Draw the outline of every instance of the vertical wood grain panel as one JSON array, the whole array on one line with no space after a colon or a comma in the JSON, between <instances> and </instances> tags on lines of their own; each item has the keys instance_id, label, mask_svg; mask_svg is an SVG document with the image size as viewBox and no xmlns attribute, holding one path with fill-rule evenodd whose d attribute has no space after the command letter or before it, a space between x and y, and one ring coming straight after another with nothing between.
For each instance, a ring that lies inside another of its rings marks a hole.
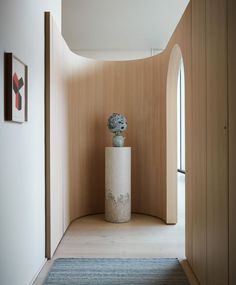
<instances>
[{"instance_id":1,"label":"vertical wood grain panel","mask_svg":"<svg viewBox=\"0 0 236 285\"><path fill-rule=\"evenodd\" d=\"M227 17L227 1L221 0L206 0L206 32L207 78L207 285L217 285L228 284L228 182L228 178L227 167L228 169L227 152Z\"/></svg>"},{"instance_id":2,"label":"vertical wood grain panel","mask_svg":"<svg viewBox=\"0 0 236 285\"><path fill-rule=\"evenodd\" d=\"M163 52L162 56L160 57L160 61L154 61L154 69L153 67L154 78L159 78L158 84L159 85L155 84L154 89L156 94L160 93L161 94L166 94L167 75L168 71L168 64L166 64L169 60L169 53L167 52ZM159 108L157 114L157 115L160 119L161 128L158 131L158 137L162 138L163 142L162 146L159 150L159 152L160 162L156 162L159 164L159 168L165 169L167 168L166 157L166 96L160 96L161 104L159 105L163 106L163 108ZM162 177L160 177L161 181L160 185L164 185L165 191L159 192L159 201L161 201L163 205L166 205L167 205L166 188L167 182L166 171ZM165 222L167 217L166 213L167 211L166 206L165 206L162 209L161 217L162 217Z\"/></svg>"},{"instance_id":3,"label":"vertical wood grain panel","mask_svg":"<svg viewBox=\"0 0 236 285\"><path fill-rule=\"evenodd\" d=\"M161 111L164 100L160 101L160 96L156 91L153 86L159 83L157 78L153 78L153 58L138 61L122 62L93 63L94 67L88 67L85 75L81 77L77 73L77 81L74 87L73 104L79 106L74 111L74 115L79 124L73 128L73 132L76 139L76 143L79 147L74 147L75 157L81 158L78 165L73 166L81 175L74 187L84 189L83 214L104 211L104 147L111 145L112 134L108 130L106 126L107 119L112 112L120 112L127 116L128 122L128 131L125 133L127 146L132 146L132 195L133 199L132 204L133 211L146 212L153 215L162 216L164 205L159 197L160 189L164 188L161 156L164 145L160 135L160 130L162 130L161 121L163 114ZM94 200L94 195L98 196ZM81 133L86 135L81 136ZM151 115L152 120L149 119Z\"/></svg>"},{"instance_id":4,"label":"vertical wood grain panel","mask_svg":"<svg viewBox=\"0 0 236 285\"><path fill-rule=\"evenodd\" d=\"M206 284L206 190L206 150L207 134L206 129L207 127L206 110L207 103L206 90L206 21L205 0L193 0L192 3L192 119L193 119L191 128L195 131L192 132L192 142L193 147L192 158L192 193L192 199L195 203L192 203L192 212L193 217L192 222L192 228L193 232L192 237L192 261L191 263L198 279L202 285Z\"/></svg>"},{"instance_id":5,"label":"vertical wood grain panel","mask_svg":"<svg viewBox=\"0 0 236 285\"><path fill-rule=\"evenodd\" d=\"M235 35L236 19L236 4L235 0L228 0L228 11L228 90L229 98L228 102L229 110L229 284L234 285L236 278L236 225L235 221L236 217L236 177L235 173L236 169L236 104L236 82L235 78L236 74L236 39Z\"/></svg>"}]
</instances>

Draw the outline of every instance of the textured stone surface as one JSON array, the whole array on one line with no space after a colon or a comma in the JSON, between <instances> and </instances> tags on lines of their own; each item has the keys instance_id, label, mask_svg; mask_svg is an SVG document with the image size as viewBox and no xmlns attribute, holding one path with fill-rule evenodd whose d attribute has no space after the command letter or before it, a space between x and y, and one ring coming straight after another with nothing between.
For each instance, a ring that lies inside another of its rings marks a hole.
<instances>
[{"instance_id":1,"label":"textured stone surface","mask_svg":"<svg viewBox=\"0 0 236 285\"><path fill-rule=\"evenodd\" d=\"M110 131L116 134L117 135L119 135L126 130L128 126L127 119L122 114L114 113L109 117L107 125Z\"/></svg>"},{"instance_id":2,"label":"textured stone surface","mask_svg":"<svg viewBox=\"0 0 236 285\"><path fill-rule=\"evenodd\" d=\"M117 223L120 223L129 221L131 216L131 147L106 147L106 155L105 162L106 160L105 173L105 217L106 221Z\"/></svg>"},{"instance_id":3,"label":"textured stone surface","mask_svg":"<svg viewBox=\"0 0 236 285\"><path fill-rule=\"evenodd\" d=\"M130 208L131 204L130 195L129 193L123 194L116 196L113 195L111 190L106 188L105 212L105 217L106 221L114 222L117 223L124 222L128 222L130 219L130 215L131 213Z\"/></svg>"}]
</instances>

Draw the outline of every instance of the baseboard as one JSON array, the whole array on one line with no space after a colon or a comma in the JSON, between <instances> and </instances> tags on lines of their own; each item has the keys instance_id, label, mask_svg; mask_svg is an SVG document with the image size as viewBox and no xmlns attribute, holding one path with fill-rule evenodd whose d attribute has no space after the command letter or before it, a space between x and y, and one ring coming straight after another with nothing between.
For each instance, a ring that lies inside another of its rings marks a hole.
<instances>
[{"instance_id":1,"label":"baseboard","mask_svg":"<svg viewBox=\"0 0 236 285\"><path fill-rule=\"evenodd\" d=\"M33 284L38 276L43 267L46 263L47 262L47 258L45 258L41 264L39 268L35 274L32 280L29 284L29 285L33 285Z\"/></svg>"}]
</instances>

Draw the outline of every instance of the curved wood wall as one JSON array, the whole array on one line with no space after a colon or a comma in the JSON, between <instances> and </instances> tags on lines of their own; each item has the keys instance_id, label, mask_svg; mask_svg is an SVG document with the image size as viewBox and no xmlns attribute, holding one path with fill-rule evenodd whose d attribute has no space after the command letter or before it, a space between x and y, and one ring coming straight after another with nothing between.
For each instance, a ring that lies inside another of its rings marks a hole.
<instances>
[{"instance_id":1,"label":"curved wood wall","mask_svg":"<svg viewBox=\"0 0 236 285\"><path fill-rule=\"evenodd\" d=\"M67 203L63 206L65 219L64 224L66 228L71 220L85 215L104 212L104 148L111 145L112 137L106 126L109 115L115 111L124 114L128 120L128 130L125 134L126 138L126 145L132 147L132 211L156 216L165 220L165 187L166 183L165 170L165 88L160 92L160 87L164 78L163 73L160 56L136 61L105 62L86 59L74 54L70 51L62 38L53 21L51 21L51 29L50 86L50 137L51 193L55 189L57 195L59 189L66 197L58 199L59 203Z\"/></svg>"},{"instance_id":2,"label":"curved wood wall","mask_svg":"<svg viewBox=\"0 0 236 285\"><path fill-rule=\"evenodd\" d=\"M106 126L109 115L115 111L124 114L128 120L128 130L125 134L126 138L126 145L132 147L132 211L150 214L164 218L163 191L158 191L165 188L164 158L165 150L164 140L165 134L164 127L164 98L158 93L159 75L152 73L153 59L146 59L141 61L119 62L88 62L86 74L77 72L73 77L73 84L69 78L68 86L73 85L73 92L70 97L70 123L72 151L74 159L71 161L72 177L73 182L72 191L77 193L80 188L76 215L80 216L93 213L104 212L104 148L111 145L112 136Z\"/></svg>"},{"instance_id":3,"label":"curved wood wall","mask_svg":"<svg viewBox=\"0 0 236 285\"><path fill-rule=\"evenodd\" d=\"M153 215L166 221L167 216L166 167L166 94L167 74L171 51L176 44L180 47L185 65L186 117L186 256L200 284L214 285L233 284L234 274L233 270L236 253L229 253L229 248L235 251L233 240L236 228L233 224L234 202L228 200L229 190L228 180L230 171L230 197L236 198L233 172L234 160L228 157L228 141L230 146L230 153L233 154L235 137L232 126L235 115L234 108L228 109L228 97L227 80L230 88L230 102L234 102L233 94L234 86L234 62L233 17L231 11L227 17L228 1L233 6L233 0L192 0L186 10L165 51L159 55L142 60L121 62L107 62L85 59L74 54L70 51L53 22L48 18L46 29L46 93L47 205L48 226L47 235L49 247L46 255L51 256L70 222L74 219L89 214L104 212L104 147L111 145L111 136L106 127L107 118L113 112L120 112L127 116L129 125L126 135L126 145L132 146L132 211ZM231 134L229 138L228 116L230 120ZM227 64L230 77L227 77ZM230 223L228 222L230 205ZM229 50L227 55L227 43Z\"/></svg>"},{"instance_id":4,"label":"curved wood wall","mask_svg":"<svg viewBox=\"0 0 236 285\"><path fill-rule=\"evenodd\" d=\"M48 140L48 177L48 209L52 220L49 224L48 237L49 248L48 255L52 255L63 233L72 220L85 215L104 212L104 147L111 145L112 136L106 127L107 119L112 112L121 112L128 118L128 130L126 134L126 145L132 146L132 211L154 215L165 219L164 195L165 181L165 97L159 95L158 88L161 84L161 71L158 62L151 58L137 61L121 62L101 62L80 57L74 54L69 50L52 20L47 14L47 40L50 44L50 52L46 62L49 70L48 79L47 105L49 109L47 118Z\"/></svg>"}]
</instances>

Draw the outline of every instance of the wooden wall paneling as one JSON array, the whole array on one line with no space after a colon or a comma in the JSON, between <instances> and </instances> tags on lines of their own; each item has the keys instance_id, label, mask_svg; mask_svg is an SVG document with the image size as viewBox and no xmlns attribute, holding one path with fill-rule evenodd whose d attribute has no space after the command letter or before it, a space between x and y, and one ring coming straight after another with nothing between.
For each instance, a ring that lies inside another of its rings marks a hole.
<instances>
[{"instance_id":1,"label":"wooden wall paneling","mask_svg":"<svg viewBox=\"0 0 236 285\"><path fill-rule=\"evenodd\" d=\"M153 170L153 179L155 179L155 171L162 174L158 176L158 184L154 187L157 196L154 201L158 207L155 215L159 214L159 217L166 221L166 195L165 191L157 191L157 189L166 189L166 133L166 82L168 67L165 63L164 59L162 54L162 56L154 56L153 58L153 100L152 104L154 109L154 121L159 123L153 125L153 132L157 135L153 141L153 148L156 148L156 144L158 143L160 147L156 150L158 150L156 157L154 157L152 162L154 167Z\"/></svg>"},{"instance_id":2,"label":"wooden wall paneling","mask_svg":"<svg viewBox=\"0 0 236 285\"><path fill-rule=\"evenodd\" d=\"M73 114L76 122L75 128L72 131L72 140L75 135L76 138L73 150L76 155L76 160L74 165L75 171L75 176L76 182L74 186L79 193L78 200L79 216L83 216L89 214L103 212L104 196L101 187L101 182L104 178L104 162L102 145L104 145L104 133L102 129L103 119L101 115L103 109L102 105L103 103L101 90L102 80L99 80L99 66L96 66L94 61L88 61L85 67L84 75L83 73L83 69L77 73L77 79L74 87L76 91L74 95L74 103L76 107ZM77 61L78 66L81 63Z\"/></svg>"},{"instance_id":3,"label":"wooden wall paneling","mask_svg":"<svg viewBox=\"0 0 236 285\"><path fill-rule=\"evenodd\" d=\"M137 186L132 190L138 193L139 199L138 203L139 207L138 211L144 213L145 213L148 208L148 203L150 199L151 193L155 189L150 189L150 181L146 181L147 177L150 177L152 172L151 168L147 167L148 163L149 154L145 150L147 142L147 135L150 135L148 130L150 125L148 127L147 115L146 111L149 99L151 95L150 92L146 94L144 93L145 83L145 72L143 62L135 62L135 72L136 88L134 89L137 97L136 97L138 109L135 109L139 112L138 118L132 117L131 128L137 131L137 141L133 141L133 145L132 145L135 150L134 154L133 152L134 160L138 163L136 166L136 171L141 173L139 177L135 172L132 178L133 179L137 180L135 184ZM147 77L151 74L146 74ZM155 156L155 151L152 155ZM152 161L149 161L151 166ZM147 195L145 195L145 190L146 192ZM143 153L143 155L140 154Z\"/></svg>"},{"instance_id":4,"label":"wooden wall paneling","mask_svg":"<svg viewBox=\"0 0 236 285\"><path fill-rule=\"evenodd\" d=\"M67 166L67 186L70 191L65 191L65 198L64 203L65 213L64 217L65 221L65 226L77 217L76 210L78 208L76 203L77 199L77 192L73 192L72 178L76 174L72 171L74 170L72 163L73 158L72 153L73 142L71 132L72 131L71 126L73 118L72 119L72 114L71 110L74 108L72 95L74 90L73 89L73 84L71 83L74 79L73 74L74 65L72 60L65 56L64 57L65 63L67 67L67 72L64 78L64 89L67 96L67 101L65 106L67 113L67 146L68 150L67 163L66 168Z\"/></svg>"},{"instance_id":5,"label":"wooden wall paneling","mask_svg":"<svg viewBox=\"0 0 236 285\"><path fill-rule=\"evenodd\" d=\"M58 121L61 130L60 134L61 146L61 151L60 153L62 162L61 171L62 194L62 198L63 216L63 233L65 232L73 218L71 214L71 199L74 194L71 190L70 183L70 161L71 143L71 139L69 131L70 117L70 95L71 91L67 85L67 79L70 75L73 69L73 65L69 57L68 58L69 53L67 45L65 43L61 46L60 51L61 67L62 71L60 75L61 79L61 87L59 84L58 86L60 90L55 94L60 103L60 109L58 109L58 115L60 119ZM56 33L59 33L58 29ZM57 60L57 57L54 59Z\"/></svg>"},{"instance_id":6,"label":"wooden wall paneling","mask_svg":"<svg viewBox=\"0 0 236 285\"><path fill-rule=\"evenodd\" d=\"M233 0L229 0L228 3L228 88L229 126L229 284L231 285L235 284L236 276L236 236L236 227L235 223L236 213L236 174L235 176L236 164L236 124L236 82L235 78L236 74L236 40L235 36L236 18L236 2Z\"/></svg>"},{"instance_id":7,"label":"wooden wall paneling","mask_svg":"<svg viewBox=\"0 0 236 285\"><path fill-rule=\"evenodd\" d=\"M160 129L160 119L156 115L157 111L162 108L158 103L159 94L154 94L152 66L152 58L139 61L119 62L97 62L94 66L94 71L89 66L82 76L78 76L75 89L77 94L73 96L73 105L79 106L73 109L75 112L74 116L79 123L74 130L75 141L79 147L73 147L73 151L79 161L75 164L75 168L78 174L76 180L77 189L82 189L80 194L81 205L78 207L84 209L80 215L103 211L104 201L104 178L100 178L104 176L104 147L111 144L111 135L106 127L107 118L113 112L119 112L123 113L127 116L129 124L128 130L125 134L127 138L127 144L133 147L132 157L133 161L133 210L146 213L158 216L164 204L158 199L159 189L164 186L159 184L162 180L158 178L164 175L161 172L161 166L158 170L152 167L160 164L159 153L159 149L163 144L158 135L159 145L153 143L151 147L153 151L148 150L148 144L150 150L150 137L156 136L155 131ZM147 123L150 116L154 116L158 119ZM93 157L97 159L92 162ZM96 127L90 128L96 124ZM91 150L95 147L95 151ZM89 177L93 176L93 180ZM97 167L92 167L97 164Z\"/></svg>"},{"instance_id":8,"label":"wooden wall paneling","mask_svg":"<svg viewBox=\"0 0 236 285\"><path fill-rule=\"evenodd\" d=\"M227 1L221 0L206 0L206 45L207 67L207 285L217 285L228 284L228 160L227 162L228 152L227 109L227 14Z\"/></svg>"},{"instance_id":9,"label":"wooden wall paneling","mask_svg":"<svg viewBox=\"0 0 236 285\"><path fill-rule=\"evenodd\" d=\"M88 177L89 160L86 156L86 139L89 134L89 128L91 128L88 123L88 119L87 100L90 104L90 97L89 90L87 97L85 92L87 84L86 76L88 71L86 70L84 75L81 75L82 71L78 70L75 74L75 81L72 82L74 91L72 97L73 95L73 102L74 108L70 110L72 114L71 127L71 139L73 143L72 152L72 166L74 174L72 178L73 188L73 192L77 193L76 198L78 199L74 205L78 207L77 211L78 217L86 215L87 199L86 197L87 179L94 179L94 177ZM91 137L91 141L95 138ZM83 120L80 119L83 115ZM90 69L87 66L86 69Z\"/></svg>"},{"instance_id":10,"label":"wooden wall paneling","mask_svg":"<svg viewBox=\"0 0 236 285\"><path fill-rule=\"evenodd\" d=\"M145 136L145 132L143 129L145 122L140 120L144 113L144 106L145 102L141 95L143 93L144 79L144 71L140 69L142 64L141 61L138 69L137 62L131 62L126 65L126 75L130 74L126 81L126 98L130 97L129 98L129 105L126 111L128 121L127 140L128 145L132 146L132 155L131 153L132 161L132 194L131 192L132 200L132 211L139 212L142 208L142 203L143 199L145 205L146 203L142 190L146 174L146 170L144 169L144 165L146 165L146 158L142 158L139 154L143 152L143 141L140 141L140 136ZM136 119L135 112L130 111L134 109L139 110L139 114ZM151 94L147 94L148 97ZM141 134L142 130L144 132ZM136 143L139 141L141 143ZM140 124L140 128L138 127ZM148 184L146 188L148 188Z\"/></svg>"},{"instance_id":11,"label":"wooden wall paneling","mask_svg":"<svg viewBox=\"0 0 236 285\"><path fill-rule=\"evenodd\" d=\"M160 191L159 196L159 200L162 201L162 210L161 208L162 213L161 218L166 222L167 215L166 210L167 201L166 192L167 178L166 171L167 167L166 158L166 88L167 82L168 64L165 63L170 61L169 60L169 51L163 51L163 52L159 57L159 61L155 61L154 75L156 79L157 76L161 77L160 78L159 85L155 85L156 93L165 94L164 96L160 96L160 106L164 106L161 108L159 108L158 113L160 119L160 123L161 127L159 131L159 135L158 138L162 138L163 142L159 152L160 161L158 161L159 167L161 170L162 168L163 176L159 179L161 179L160 184L165 186L164 191ZM159 71L158 73L157 75L157 71Z\"/></svg>"},{"instance_id":12,"label":"wooden wall paneling","mask_svg":"<svg viewBox=\"0 0 236 285\"><path fill-rule=\"evenodd\" d=\"M164 158L165 152L165 129L164 131L165 123L165 98L161 89L158 90L157 86L160 86L161 82L161 66L160 57L151 57L150 60L150 64L145 68L147 69L151 67L151 73L148 78L152 79L150 83L152 95L149 102L149 108L151 108L152 115L152 119L149 128L149 132L153 134L153 139L150 145L150 149L148 163L151 161L152 164L150 185L150 189L152 189L152 195L149 200L152 208L151 215L158 216L164 220L165 211L165 207L163 202L164 196L164 191L158 191L161 189L165 189L165 169L164 165L165 157ZM147 107L147 111L146 119L149 116L148 105ZM154 73L155 64L156 60L156 69ZM155 154L155 156L151 154Z\"/></svg>"},{"instance_id":13,"label":"wooden wall paneling","mask_svg":"<svg viewBox=\"0 0 236 285\"><path fill-rule=\"evenodd\" d=\"M137 190L139 183L137 180L132 178L136 176L138 177L142 177L142 173L140 168L139 166L141 162L139 156L138 157L139 148L135 147L137 148L132 147L131 160L132 160L131 165L131 187L132 191L131 195L132 205L132 211L137 213L141 206L141 193ZM129 80L129 82L126 81L126 100L127 108L130 109L133 107L133 99L134 101L136 94L132 91L136 90L137 86L137 80L135 76L132 76ZM125 132L127 146L128 145L133 146L133 141L137 141L138 137L138 133L133 130L135 129L136 131L136 127L132 125L135 120L135 114L133 113L127 117L128 121L128 128L127 135ZM135 63L133 62L128 65L126 65L126 71L124 71L128 74L135 74ZM138 104L142 103L137 101L137 105ZM132 132L132 134L130 137L130 132Z\"/></svg>"},{"instance_id":14,"label":"wooden wall paneling","mask_svg":"<svg viewBox=\"0 0 236 285\"><path fill-rule=\"evenodd\" d=\"M192 222L192 228L193 232L192 239L192 264L195 274L202 285L206 284L206 214L206 171L207 123L207 114L206 105L207 107L206 84L206 21L205 0L193 0L192 3L192 105L193 103L192 112L192 143L194 148L192 152L192 162L191 166L193 183L192 184L193 201L192 206L193 217Z\"/></svg>"},{"instance_id":15,"label":"wooden wall paneling","mask_svg":"<svg viewBox=\"0 0 236 285\"><path fill-rule=\"evenodd\" d=\"M158 83L158 78L153 79L152 67L153 65L151 57L150 59L135 62L137 77L135 77L136 85L133 96L133 100L137 100L136 107L138 103L139 116L133 114L131 124L132 136L136 134L136 140L131 143L135 146L133 158L135 163L136 160L138 164L136 167L134 174L134 180L140 180L135 182L136 186L132 189L134 193L138 193L139 197L138 204L140 205L138 211L144 213L148 211L150 215L157 215L161 204L158 195L158 187L160 172L158 168L159 154L159 149L162 142L157 137L160 124L159 118L156 115L159 109L158 104L159 94L154 94L154 90L153 85ZM153 138L154 139L149 140L151 133ZM149 119L150 114L152 114L152 120ZM137 175L136 171L140 172L140 176ZM156 144L157 140L159 143L158 147ZM149 151L147 151L147 144L149 147ZM146 154L140 156L141 153ZM134 109L134 101L133 103L133 107Z\"/></svg>"},{"instance_id":16,"label":"wooden wall paneling","mask_svg":"<svg viewBox=\"0 0 236 285\"><path fill-rule=\"evenodd\" d=\"M104 193L105 177L105 161L104 148L107 129L106 124L106 116L104 113L104 103L106 100L106 95L103 91L105 82L104 83L103 65L101 62L99 65L97 64L94 65L94 77L96 84L94 87L94 96L93 103L94 109L90 111L97 110L94 119L94 128L93 132L95 136L94 138L94 142L99 141L97 148L94 148L94 156L97 155L96 159L98 160L97 165L95 164L93 169L91 175L96 172L98 174L97 178L94 182L90 187L94 192L90 198L94 203L90 206L98 212L104 212L104 203L105 197ZM100 133L99 139L98 141L97 131ZM97 207L97 203L99 200L99 207ZM96 187L96 185L100 185L100 188ZM99 173L97 172L99 168ZM91 159L94 160L94 157Z\"/></svg>"},{"instance_id":17,"label":"wooden wall paneling","mask_svg":"<svg viewBox=\"0 0 236 285\"><path fill-rule=\"evenodd\" d=\"M67 84L71 91L70 96L70 101L69 105L70 111L70 118L69 131L71 151L70 152L70 191L72 192L71 199L71 214L74 219L84 215L83 202L83 191L81 191L79 187L84 190L83 180L84 178L84 173L86 168L86 164L84 163L83 150L81 146L81 141L85 137L85 133L82 137L76 130L80 128L79 127L81 123L78 117L78 111L80 107L83 115L86 108L82 108L77 99L78 94L83 86L78 85L78 77L77 73L80 72L75 69L73 74L67 79ZM80 163L82 163L83 160L83 166L80 171L78 171Z\"/></svg>"}]
</instances>

